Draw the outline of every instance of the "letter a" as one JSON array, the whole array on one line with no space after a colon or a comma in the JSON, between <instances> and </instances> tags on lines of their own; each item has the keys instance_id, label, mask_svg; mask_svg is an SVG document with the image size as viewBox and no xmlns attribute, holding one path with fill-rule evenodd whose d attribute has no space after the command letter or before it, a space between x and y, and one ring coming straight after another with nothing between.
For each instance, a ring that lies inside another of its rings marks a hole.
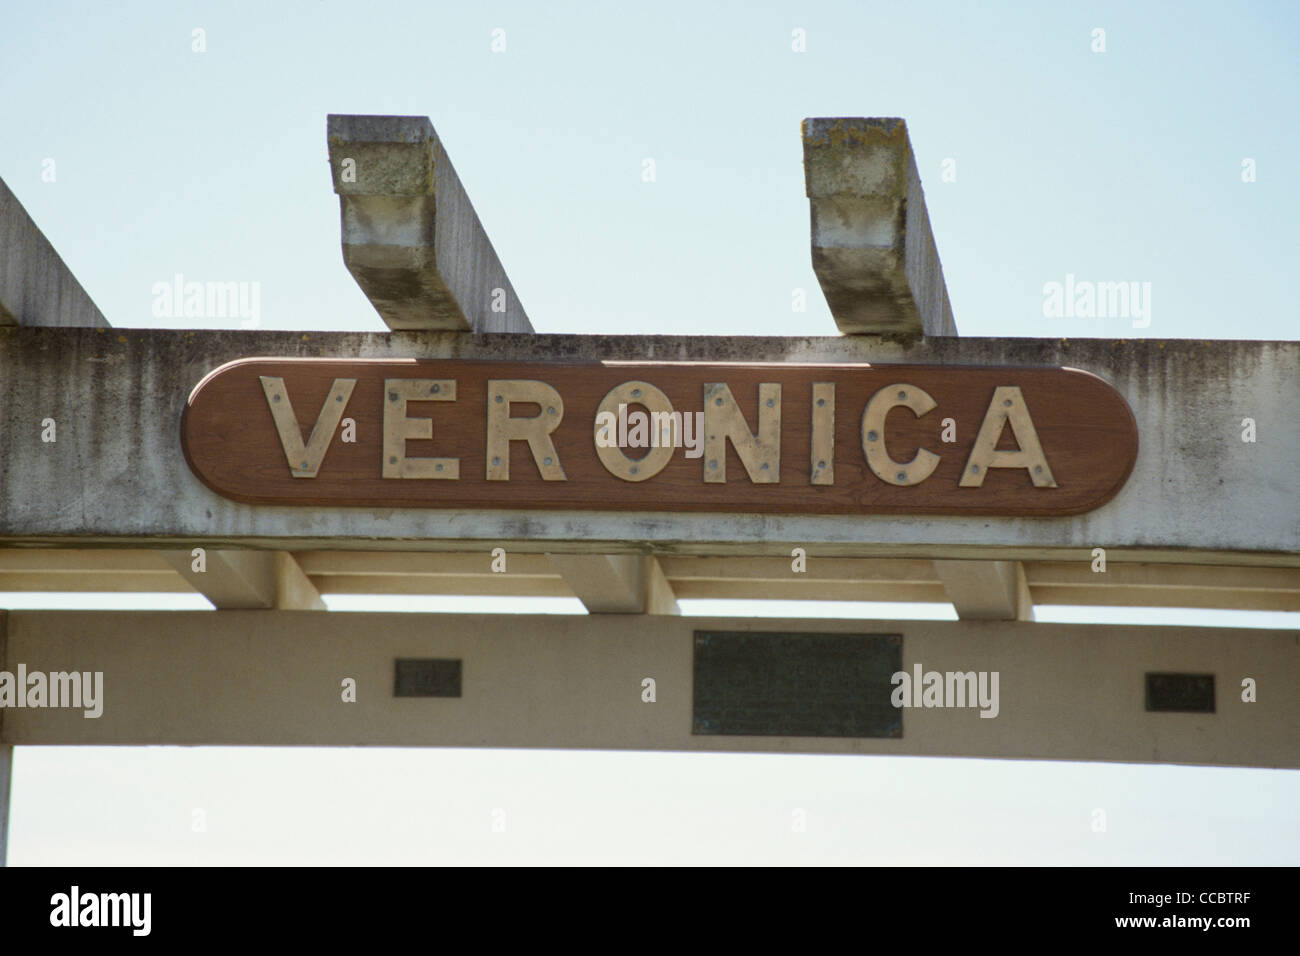
<instances>
[{"instance_id":1,"label":"letter a","mask_svg":"<svg viewBox=\"0 0 1300 956\"><path fill-rule=\"evenodd\" d=\"M1020 388L1013 386L1002 386L996 388L959 483L960 487L981 487L990 468L1022 468L1027 470L1034 487L1053 488L1057 486L1044 454ZM1014 451L1001 451L995 448L1008 422L1019 447Z\"/></svg>"}]
</instances>

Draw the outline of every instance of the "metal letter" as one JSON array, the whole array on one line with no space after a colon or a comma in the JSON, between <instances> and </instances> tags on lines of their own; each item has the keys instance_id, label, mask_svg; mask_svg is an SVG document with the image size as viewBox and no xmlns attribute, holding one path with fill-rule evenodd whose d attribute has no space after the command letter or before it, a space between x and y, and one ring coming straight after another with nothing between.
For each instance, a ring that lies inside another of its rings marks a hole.
<instances>
[{"instance_id":1,"label":"metal letter","mask_svg":"<svg viewBox=\"0 0 1300 956\"><path fill-rule=\"evenodd\" d=\"M889 410L901 406L909 409L919 418L937 406L935 400L921 388L907 383L896 383L878 390L867 403L863 413L861 426L862 444L867 463L876 476L887 483L897 486L910 486L918 484L930 476L938 465L942 457L922 448L911 461L901 464L892 460L888 454L885 442L885 423Z\"/></svg>"}]
</instances>

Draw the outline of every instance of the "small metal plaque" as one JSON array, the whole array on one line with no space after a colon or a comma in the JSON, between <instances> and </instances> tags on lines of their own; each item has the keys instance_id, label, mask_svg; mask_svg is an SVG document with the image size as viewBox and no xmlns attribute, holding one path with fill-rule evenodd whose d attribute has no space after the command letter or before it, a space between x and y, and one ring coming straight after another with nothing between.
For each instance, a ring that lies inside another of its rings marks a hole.
<instances>
[{"instance_id":1,"label":"small metal plaque","mask_svg":"<svg viewBox=\"0 0 1300 956\"><path fill-rule=\"evenodd\" d=\"M879 634L696 631L694 643L693 733L699 735L734 735L867 738L902 736L902 711L891 705L892 675L901 670L901 634Z\"/></svg>"},{"instance_id":2,"label":"small metal plaque","mask_svg":"<svg viewBox=\"0 0 1300 956\"><path fill-rule=\"evenodd\" d=\"M1215 679L1213 674L1149 673L1145 674L1146 682L1146 710L1150 712L1184 712L1215 713Z\"/></svg>"},{"instance_id":3,"label":"small metal plaque","mask_svg":"<svg viewBox=\"0 0 1300 956\"><path fill-rule=\"evenodd\" d=\"M462 696L462 661L458 659L397 659L395 663L395 674L394 697L453 697L458 698Z\"/></svg>"}]
</instances>

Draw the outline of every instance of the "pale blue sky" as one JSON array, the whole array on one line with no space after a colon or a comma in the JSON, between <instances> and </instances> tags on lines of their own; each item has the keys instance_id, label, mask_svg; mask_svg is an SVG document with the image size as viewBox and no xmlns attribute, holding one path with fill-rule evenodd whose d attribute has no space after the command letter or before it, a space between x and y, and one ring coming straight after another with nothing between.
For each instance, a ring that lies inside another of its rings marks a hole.
<instances>
[{"instance_id":1,"label":"pale blue sky","mask_svg":"<svg viewBox=\"0 0 1300 956\"><path fill-rule=\"evenodd\" d=\"M536 328L541 332L835 334L810 266L799 126L806 115L897 115L907 119L959 329L968 336L1297 338L1293 292L1300 200L1295 182L1300 34L1296 4L653 3L329 3L41 3L6 9L0 40L0 173L114 325L235 327L238 321L154 319L152 284L173 278L261 283L261 328L382 330L382 324L343 267L324 138L326 113L409 113L431 117ZM21 749L16 757L10 862L590 860L1174 863L1300 863L1300 773L928 759L426 751L422 752ZM1136 331L1126 319L1044 318L1043 285L1065 279L1151 282L1152 325ZM1040 609L1039 618L1296 626L1295 617ZM490 832L490 811L508 809L507 834ZM789 832L794 807L808 810L808 833ZM1090 831L1093 808L1108 808L1108 832ZM808 290L808 313L791 313L792 289ZM190 832L192 809L207 809L207 833ZM206 29L206 53L191 52L193 28ZM791 52L793 29L807 30L806 53ZM641 182L642 159L655 159L657 182ZM1093 28L1106 30L1106 53L1091 52ZM505 29L506 52L491 53L492 29ZM1257 182L1242 182L1242 159L1256 160ZM956 160L956 182L939 179L947 158ZM41 181L44 160L54 159L55 182Z\"/></svg>"}]
</instances>

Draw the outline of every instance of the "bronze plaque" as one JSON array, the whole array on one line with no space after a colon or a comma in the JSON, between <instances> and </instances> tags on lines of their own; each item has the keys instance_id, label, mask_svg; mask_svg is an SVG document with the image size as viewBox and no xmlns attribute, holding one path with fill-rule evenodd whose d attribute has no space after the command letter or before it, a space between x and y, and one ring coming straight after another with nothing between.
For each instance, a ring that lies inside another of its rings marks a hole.
<instances>
[{"instance_id":1,"label":"bronze plaque","mask_svg":"<svg viewBox=\"0 0 1300 956\"><path fill-rule=\"evenodd\" d=\"M276 505L443 508L558 509L807 514L1072 515L1098 507L1119 491L1134 465L1139 440L1133 415L1119 392L1093 374L1071 369L955 366L636 363L555 364L436 360L244 359L215 369L192 392L181 423L181 444L192 471L215 492L238 501Z\"/></svg>"},{"instance_id":2,"label":"bronze plaque","mask_svg":"<svg viewBox=\"0 0 1300 956\"><path fill-rule=\"evenodd\" d=\"M872 634L696 631L694 637L693 734L818 737L902 737L902 712L891 704L892 676L901 670L901 634Z\"/></svg>"},{"instance_id":3,"label":"bronze plaque","mask_svg":"<svg viewBox=\"0 0 1300 956\"><path fill-rule=\"evenodd\" d=\"M1213 674L1161 673L1148 672L1145 676L1146 690L1146 710L1150 712L1179 712L1212 713L1216 712L1215 689L1215 679Z\"/></svg>"},{"instance_id":4,"label":"bronze plaque","mask_svg":"<svg viewBox=\"0 0 1300 956\"><path fill-rule=\"evenodd\" d=\"M458 698L462 696L462 661L458 659L396 659L395 666L394 697L449 697Z\"/></svg>"}]
</instances>

